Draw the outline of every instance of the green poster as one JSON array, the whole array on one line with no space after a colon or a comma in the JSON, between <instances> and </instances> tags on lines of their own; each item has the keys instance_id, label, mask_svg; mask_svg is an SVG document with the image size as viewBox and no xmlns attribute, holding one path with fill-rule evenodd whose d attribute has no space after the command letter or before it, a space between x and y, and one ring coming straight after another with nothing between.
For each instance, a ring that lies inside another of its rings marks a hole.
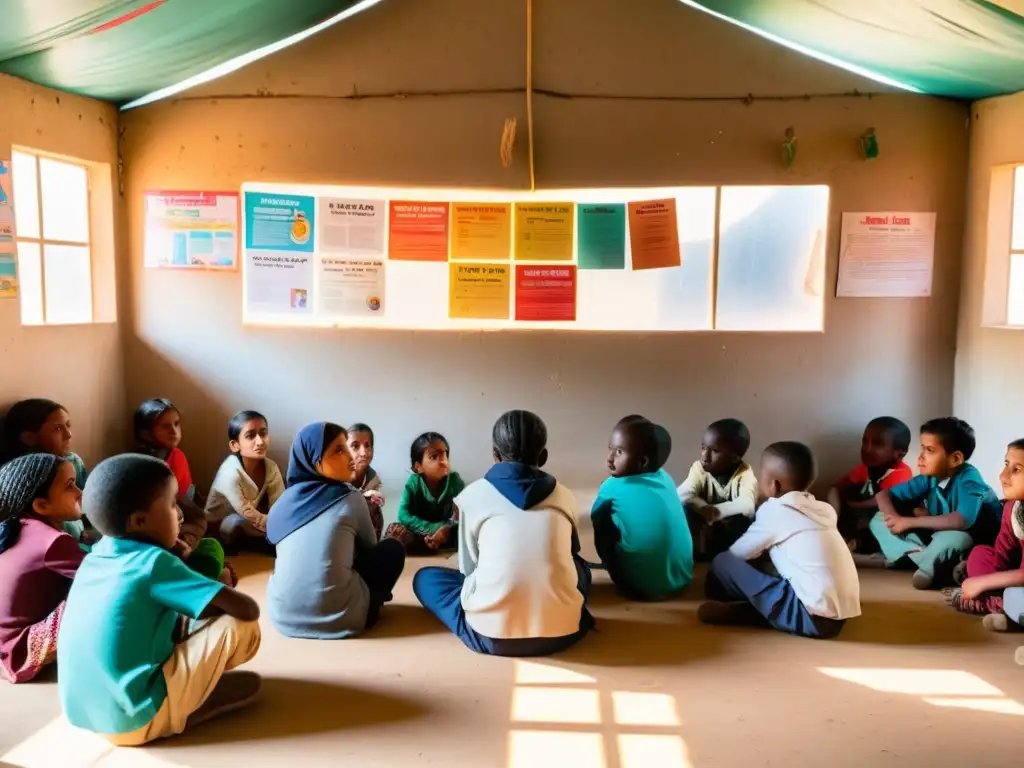
<instances>
[{"instance_id":1,"label":"green poster","mask_svg":"<svg viewBox=\"0 0 1024 768\"><path fill-rule=\"evenodd\" d=\"M578 216L578 264L580 269L589 270L625 269L626 239L626 209L624 204L588 204L582 203L577 206Z\"/></svg>"}]
</instances>

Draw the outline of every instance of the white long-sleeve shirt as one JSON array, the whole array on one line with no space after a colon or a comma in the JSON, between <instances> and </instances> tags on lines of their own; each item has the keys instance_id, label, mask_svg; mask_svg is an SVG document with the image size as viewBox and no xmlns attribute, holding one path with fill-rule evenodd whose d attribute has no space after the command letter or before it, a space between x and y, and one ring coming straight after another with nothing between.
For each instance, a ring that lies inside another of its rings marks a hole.
<instances>
[{"instance_id":1,"label":"white long-sleeve shirt","mask_svg":"<svg viewBox=\"0 0 1024 768\"><path fill-rule=\"evenodd\" d=\"M687 477L677 490L679 498L684 507L695 509L711 505L717 508L722 518L740 515L752 518L755 512L757 495L757 481L753 471L747 463L741 463L727 483L723 485L712 475L704 470L700 461L696 461L691 467Z\"/></svg>"},{"instance_id":2,"label":"white long-sleeve shirt","mask_svg":"<svg viewBox=\"0 0 1024 768\"><path fill-rule=\"evenodd\" d=\"M805 492L790 492L781 497L766 500L757 511L754 521L743 536L732 545L730 552L738 558L750 561L767 551L776 570L790 585L809 613L829 619L847 619L861 615L859 580L853 559L848 547L837 529L837 514L830 505Z\"/></svg>"}]
</instances>

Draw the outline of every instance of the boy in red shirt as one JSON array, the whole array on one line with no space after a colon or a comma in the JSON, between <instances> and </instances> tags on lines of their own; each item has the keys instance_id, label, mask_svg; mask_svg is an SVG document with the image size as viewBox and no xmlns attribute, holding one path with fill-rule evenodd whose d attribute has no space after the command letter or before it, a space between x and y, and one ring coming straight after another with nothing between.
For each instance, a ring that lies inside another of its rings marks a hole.
<instances>
[{"instance_id":1,"label":"boy in red shirt","mask_svg":"<svg viewBox=\"0 0 1024 768\"><path fill-rule=\"evenodd\" d=\"M868 529L869 523L879 507L874 497L880 490L887 490L913 478L913 471L903 460L910 448L911 432L905 423L893 417L878 417L869 422L863 433L861 449L861 462L830 489L827 499L839 515L839 529L852 552L864 553L869 548L877 549L877 544Z\"/></svg>"}]
</instances>

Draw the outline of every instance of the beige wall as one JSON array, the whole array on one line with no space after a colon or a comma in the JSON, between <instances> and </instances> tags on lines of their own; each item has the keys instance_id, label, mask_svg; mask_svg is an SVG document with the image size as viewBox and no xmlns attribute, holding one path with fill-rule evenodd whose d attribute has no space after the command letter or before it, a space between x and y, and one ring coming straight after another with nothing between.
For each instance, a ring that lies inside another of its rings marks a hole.
<instances>
[{"instance_id":1,"label":"beige wall","mask_svg":"<svg viewBox=\"0 0 1024 768\"><path fill-rule=\"evenodd\" d=\"M1024 423L1021 419L1020 386L1024 372L1024 329L983 328L981 324L983 301L991 171L993 166L1024 161L1024 92L1013 96L984 100L973 105L967 209L968 213L964 244L962 296L955 371L955 413L975 427L979 447L973 460L989 481L998 487L997 476L1002 466L1006 443L1024 436Z\"/></svg>"},{"instance_id":2,"label":"beige wall","mask_svg":"<svg viewBox=\"0 0 1024 768\"><path fill-rule=\"evenodd\" d=\"M117 323L59 327L21 327L19 301L0 299L0 409L5 410L12 402L29 397L49 397L67 406L73 422L73 447L91 464L123 445L124 394L121 340ZM117 112L112 106L93 100L60 93L0 74L0 157L9 159L12 144L95 163L106 163L115 175L117 159ZM97 257L113 261L113 254L105 251ZM113 244L106 238L105 247L109 250Z\"/></svg>"},{"instance_id":3,"label":"beige wall","mask_svg":"<svg viewBox=\"0 0 1024 768\"><path fill-rule=\"evenodd\" d=\"M536 3L536 86L566 93L685 96L677 101L538 97L536 106L537 182L545 187L740 183L832 185L828 285L834 293L839 220L842 210L903 209L939 212L934 297L924 300L827 300L825 334L732 334L620 335L549 333L454 334L242 328L240 275L190 274L142 270L142 193L148 189L236 188L247 181L522 187L527 183L523 130L514 167L505 172L497 160L503 119L514 115L525 128L525 105L519 93L347 99L347 95L499 89L523 87L523 4L518 0L426 0L383 4L326 33L171 103L156 105L123 116L133 304L127 356L129 401L162 394L180 402L186 418L186 446L200 482L208 481L225 449L224 424L229 414L243 407L266 411L282 457L296 428L313 419L366 420L378 430L378 466L392 488L404 479L409 441L426 427L443 431L453 442L455 467L473 477L489 462L489 425L507 407L532 408L549 422L553 469L573 486L594 486L603 478L607 435L617 418L637 410L667 425L677 444L668 469L679 476L694 458L704 424L717 417L738 416L751 425L755 452L773 439L803 439L817 448L828 480L856 460L861 428L869 418L889 412L913 424L950 410L967 147L966 106L898 93L869 98L834 95L879 89L874 84L799 56L669 0L546 0ZM800 136L799 159L792 173L781 168L779 143L790 124ZM858 157L858 137L871 125L878 130L882 157L868 164ZM752 93L758 96L831 95L803 100L716 100Z\"/></svg>"}]
</instances>

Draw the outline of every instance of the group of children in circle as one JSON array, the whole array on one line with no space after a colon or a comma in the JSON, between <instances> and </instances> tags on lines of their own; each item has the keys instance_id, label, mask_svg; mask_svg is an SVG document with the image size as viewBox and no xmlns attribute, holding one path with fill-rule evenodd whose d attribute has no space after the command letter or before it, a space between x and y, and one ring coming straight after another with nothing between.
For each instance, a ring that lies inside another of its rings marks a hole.
<instances>
[{"instance_id":1,"label":"group of children in circle","mask_svg":"<svg viewBox=\"0 0 1024 768\"><path fill-rule=\"evenodd\" d=\"M856 565L911 568L916 588L947 588L949 603L962 612L983 615L987 629L1008 631L1024 623L1024 440L1010 443L1002 476L1003 503L968 462L975 448L973 429L956 417L934 419L922 425L917 476L902 460L910 450L911 431L895 417L876 418L864 429L860 463L819 501L809 491L817 476L814 455L802 442L776 442L764 449L757 475L744 459L751 440L745 424L732 418L713 422L703 436L700 455L678 488L664 468L672 448L668 430L637 414L618 421L609 440L607 472L590 513L599 563L587 563L580 554L579 515L573 493L547 472L547 427L537 414L516 409L502 415L492 427L493 467L469 486L451 467L449 441L434 431L415 438L396 522L384 529L381 479L373 468L374 434L367 424L312 423L295 435L285 476L269 457L269 421L257 411L241 411L228 422L228 450L206 498L197 492L181 443L181 413L166 399L146 400L135 412L136 452L108 458L89 473L72 448L68 410L48 399L17 402L5 415L0 440L0 674L15 683L29 681L56 659L61 703L68 721L120 745L138 745L173 734L254 700L260 689L259 675L234 669L254 657L260 645L259 605L241 591L226 555L250 550L276 557L265 604L273 627L289 637L338 639L361 634L376 625L410 555L457 550L458 567L422 567L412 580L416 598L469 648L482 654L543 657L577 644L596 624L587 607L593 567L605 569L621 595L648 602L677 596L692 581L694 561L710 561L699 619L706 624L769 627L805 637L833 638L862 610Z\"/></svg>"}]
</instances>

